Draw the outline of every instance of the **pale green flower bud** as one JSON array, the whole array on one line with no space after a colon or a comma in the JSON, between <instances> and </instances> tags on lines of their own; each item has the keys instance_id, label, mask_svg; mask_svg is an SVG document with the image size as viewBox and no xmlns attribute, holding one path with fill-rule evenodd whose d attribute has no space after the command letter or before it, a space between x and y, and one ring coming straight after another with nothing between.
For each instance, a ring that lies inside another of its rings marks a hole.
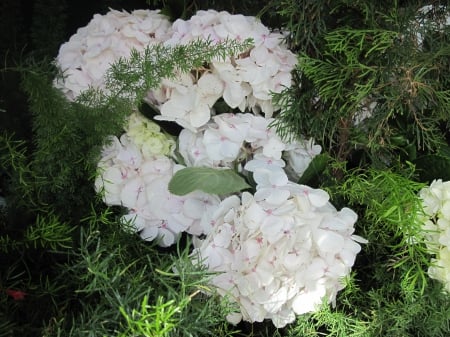
<instances>
[{"instance_id":1,"label":"pale green flower bud","mask_svg":"<svg viewBox=\"0 0 450 337\"><path fill-rule=\"evenodd\" d=\"M142 153L145 158L149 158L160 155L172 155L175 147L175 141L170 136L163 133L157 124L138 113L134 113L129 117L127 129L127 133L131 140L140 148Z\"/></svg>"}]
</instances>

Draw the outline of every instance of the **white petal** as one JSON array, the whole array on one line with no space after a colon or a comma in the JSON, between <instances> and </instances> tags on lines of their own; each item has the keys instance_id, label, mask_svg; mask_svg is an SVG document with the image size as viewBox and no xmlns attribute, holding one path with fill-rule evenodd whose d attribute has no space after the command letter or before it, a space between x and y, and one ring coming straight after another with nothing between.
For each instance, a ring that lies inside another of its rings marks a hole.
<instances>
[{"instance_id":1,"label":"white petal","mask_svg":"<svg viewBox=\"0 0 450 337\"><path fill-rule=\"evenodd\" d=\"M242 318L242 314L240 313L233 312L228 314L227 314L226 318L228 322L232 324L232 325L236 325L241 322Z\"/></svg>"},{"instance_id":2,"label":"white petal","mask_svg":"<svg viewBox=\"0 0 450 337\"><path fill-rule=\"evenodd\" d=\"M145 200L145 185L143 181L139 177L135 177L135 178L128 180L125 184L122 190L120 195L122 203L125 207L132 208L139 208Z\"/></svg>"},{"instance_id":3,"label":"white petal","mask_svg":"<svg viewBox=\"0 0 450 337\"><path fill-rule=\"evenodd\" d=\"M332 253L340 252L344 247L345 242L344 238L340 235L330 230L316 229L313 233L313 237L320 251Z\"/></svg>"},{"instance_id":4,"label":"white petal","mask_svg":"<svg viewBox=\"0 0 450 337\"><path fill-rule=\"evenodd\" d=\"M175 235L169 230L164 228L160 228L158 231L158 240L159 238L158 244L163 247L168 247L175 243Z\"/></svg>"},{"instance_id":5,"label":"white petal","mask_svg":"<svg viewBox=\"0 0 450 337\"><path fill-rule=\"evenodd\" d=\"M314 290L301 293L301 294L297 295L292 304L292 308L297 315L299 315L310 312L314 312L319 308L322 303L322 299L325 294L325 290L323 288L319 288Z\"/></svg>"},{"instance_id":6,"label":"white petal","mask_svg":"<svg viewBox=\"0 0 450 337\"><path fill-rule=\"evenodd\" d=\"M195 106L194 106L192 110L189 114L189 119L192 126L196 128L200 127L206 124L210 119L211 113L211 111L210 106L209 108L207 104L199 104Z\"/></svg>"},{"instance_id":7,"label":"white petal","mask_svg":"<svg viewBox=\"0 0 450 337\"><path fill-rule=\"evenodd\" d=\"M148 227L144 227L142 231L139 234L141 238L147 241L152 241L156 238L158 234L158 230L157 227L153 226L146 226Z\"/></svg>"}]
</instances>

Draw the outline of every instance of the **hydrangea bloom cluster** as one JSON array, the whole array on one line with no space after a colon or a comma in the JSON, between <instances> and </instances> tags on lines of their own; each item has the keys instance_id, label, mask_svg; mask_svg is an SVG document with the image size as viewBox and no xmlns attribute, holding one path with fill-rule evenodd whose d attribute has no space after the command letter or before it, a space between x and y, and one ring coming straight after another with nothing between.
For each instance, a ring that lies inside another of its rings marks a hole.
<instances>
[{"instance_id":1,"label":"hydrangea bloom cluster","mask_svg":"<svg viewBox=\"0 0 450 337\"><path fill-rule=\"evenodd\" d=\"M256 113L264 113L266 117L270 117L277 108L273 105L271 94L281 92L283 88L291 86L291 73L296 63L296 56L283 44L283 37L281 33L272 32L255 17L239 15L233 15L223 11L208 10L199 12L187 21L179 19L175 21L172 27L173 34L165 43L170 45L183 44L199 39L208 39L217 43L229 39L241 41L251 38L254 42L254 46L246 52L234 57L229 57L225 60L215 60L204 69L198 69L195 74L183 75L172 81L164 81L159 89L150 93L147 100L160 107L161 113L160 119L175 121L184 127L195 130L208 122L212 113L211 109L216 101L222 99L231 109L238 109L242 112L249 109Z\"/></svg>"},{"instance_id":2,"label":"hydrangea bloom cluster","mask_svg":"<svg viewBox=\"0 0 450 337\"><path fill-rule=\"evenodd\" d=\"M450 181L443 182L441 179L432 181L431 185L421 190L419 195L422 200L424 211L424 228L428 241L427 245L429 249L436 256L431 260L432 264L428 271L430 277L441 281L444 285L446 290L450 293Z\"/></svg>"},{"instance_id":3,"label":"hydrangea bloom cluster","mask_svg":"<svg viewBox=\"0 0 450 337\"><path fill-rule=\"evenodd\" d=\"M136 10L130 13L123 11L111 10L105 15L96 14L87 26L80 28L69 40L60 47L56 62L63 73L64 78L55 82L56 86L62 90L69 99L73 100L83 91L91 87L105 89L105 75L111 64L115 62L121 57L128 58L133 48L141 52L146 46L164 41L169 37L171 22L156 10Z\"/></svg>"},{"instance_id":4,"label":"hydrangea bloom cluster","mask_svg":"<svg viewBox=\"0 0 450 337\"><path fill-rule=\"evenodd\" d=\"M198 133L186 129L181 132L179 150L188 165L197 166L230 167L242 159L242 171L251 172L257 187L254 195L244 191L241 199L235 195L224 200L212 214L210 222L213 229L204 240L197 240L194 256L204 263L210 271L220 273L210 281L223 296L227 296L239 305L241 311L228 316L229 322L236 323L242 319L252 322L271 319L277 327L282 327L294 320L296 315L316 310L323 301L333 302L338 291L343 288L342 278L349 274L360 246L356 241L365 242L362 238L352 235L357 217L352 210L345 208L338 212L328 201L329 197L325 191L311 188L291 182L288 176L289 171L300 177L314 156L322 149L311 141L285 144L269 126L272 120L264 117L238 113L217 115Z\"/></svg>"},{"instance_id":5,"label":"hydrangea bloom cluster","mask_svg":"<svg viewBox=\"0 0 450 337\"><path fill-rule=\"evenodd\" d=\"M100 173L97 178L95 184L96 190L103 193L103 200L108 205L120 205L128 209L128 213L123 216L123 220L131 224L143 239L151 241L157 239L160 246L170 246L175 242L179 234L185 231L191 234L200 235L210 231L210 226L207 216L210 208L218 204L221 200L216 196L197 191L181 197L171 194L168 189L168 184L174 173L183 166L177 164L167 156L173 151L174 141L159 131L159 126L148 120L143 127L142 122L143 117L131 116L128 131L119 138L111 137L111 144L103 149L102 157L98 165Z\"/></svg>"},{"instance_id":6,"label":"hydrangea bloom cluster","mask_svg":"<svg viewBox=\"0 0 450 337\"><path fill-rule=\"evenodd\" d=\"M222 295L239 304L240 311L227 316L230 322L236 323L243 319L250 322L260 322L265 319L271 319L276 327L282 327L294 320L296 315L314 311L325 301L334 302L337 292L344 287L343 278L348 276L357 254L361 248L357 241L364 242L364 240L352 234L357 215L347 207L338 212L328 201L329 197L325 191L291 183L286 189L288 193L283 203L244 192L241 201L238 196L232 196L222 201L212 218L214 229L205 239L197 241L194 255L208 266L208 270L219 273L210 280Z\"/></svg>"},{"instance_id":7,"label":"hydrangea bloom cluster","mask_svg":"<svg viewBox=\"0 0 450 337\"><path fill-rule=\"evenodd\" d=\"M274 119L250 114L236 113L224 113L213 117L200 131L194 132L184 128L179 135L179 151L188 166L228 167L233 168L237 162L244 163L254 158L258 158L269 166L274 167L278 162L281 170L287 164L286 170L289 174L292 180L297 180L301 176L315 156L321 152L321 146L314 143L312 139L300 141L284 142L270 125Z\"/></svg>"},{"instance_id":8,"label":"hydrangea bloom cluster","mask_svg":"<svg viewBox=\"0 0 450 337\"><path fill-rule=\"evenodd\" d=\"M177 20L172 25L157 11L120 12L112 10L104 16L98 15L61 47L57 62L66 77L56 83L71 100L90 86L105 90L104 77L111 63L128 56L133 48L139 51L154 43L163 43L167 45L185 44L198 39L207 39L216 43L229 39L241 40L253 39L253 46L242 54L214 60L202 67L163 81L158 89L150 91L146 99L161 112L154 118L178 123L183 129L176 140L162 132L158 125L138 113L131 114L121 137L111 136L109 145L104 147L98 166L99 173L94 185L107 205L121 205L127 210L123 218L144 240L157 240L160 246L171 246L182 231L193 235L196 241L193 259L218 273L211 282L223 296L228 296L239 305L241 311L228 316L230 322L272 320L278 328L294 320L296 315L312 311L324 301L333 302L338 291L343 288L342 278L348 275L363 240L352 234L357 215L347 207L338 212L330 202L327 192L295 183L322 148L311 140L284 142L271 127L273 112L279 109L272 103L271 94L291 85L291 71L296 65L296 56L283 45L283 34L271 31L255 18L211 10L200 11L189 20ZM221 196L195 191L182 196L172 194L167 187L175 172L185 167L233 168L256 183L254 194L249 193ZM226 111L215 111L218 102L226 107ZM183 165L175 161L178 153L183 158Z\"/></svg>"}]
</instances>

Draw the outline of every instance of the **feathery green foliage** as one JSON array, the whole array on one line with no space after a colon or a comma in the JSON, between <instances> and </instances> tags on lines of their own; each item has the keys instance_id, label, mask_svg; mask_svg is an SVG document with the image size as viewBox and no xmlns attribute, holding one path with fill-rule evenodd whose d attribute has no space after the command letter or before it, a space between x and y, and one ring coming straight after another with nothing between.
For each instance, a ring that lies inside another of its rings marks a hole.
<instances>
[{"instance_id":1,"label":"feathery green foliage","mask_svg":"<svg viewBox=\"0 0 450 337\"><path fill-rule=\"evenodd\" d=\"M414 160L417 151L436 151L445 141L440 130L444 124L448 131L449 125L450 92L448 88L449 51L448 26L437 29L425 20L421 27L418 23L421 19L416 7L401 7L397 1L381 4L364 1L319 1L312 5L304 1L282 1L288 5L279 8L279 14L283 16L293 15L301 21L297 24L289 16L288 29L292 32L293 46L299 50L298 74L294 79L299 84L274 97L281 107L280 118L275 125L282 136L287 137L310 136L321 141L339 160L347 160L362 152L376 165L389 166L396 156L407 154ZM299 33L302 28L310 34L314 32L314 44L310 43L310 38ZM424 42L420 43L416 34L420 31ZM306 29L305 25L311 25L312 29Z\"/></svg>"},{"instance_id":2,"label":"feathery green foliage","mask_svg":"<svg viewBox=\"0 0 450 337\"><path fill-rule=\"evenodd\" d=\"M401 291L423 293L427 284L426 270L429 265L429 254L425 244L420 217L423 213L421 202L417 197L418 193L426 184L411 181L411 167L401 174L388 170L367 169L363 172L357 169L347 175L340 188L341 194L352 206L364 209L364 221L368 224L362 230L363 236L369 240L368 248L364 251L376 254L387 253L386 258L389 262L390 267L397 269L402 276Z\"/></svg>"},{"instance_id":3,"label":"feathery green foliage","mask_svg":"<svg viewBox=\"0 0 450 337\"><path fill-rule=\"evenodd\" d=\"M64 299L65 307L71 310L59 312L46 327L49 336L146 336L164 336L219 335L219 331L227 331L223 318L228 309L214 297L207 297L200 292L205 291L211 292L206 283L209 276L204 270L192 265L188 257L190 245L171 253L138 239L134 233L129 233L125 230L117 230L119 225L113 222L114 214L106 210L103 214L94 214L83 220L89 225L81 228L79 243L79 252L73 255L70 262L60 266L63 273L59 277L61 281L66 279L66 286L73 289L71 297ZM57 335L50 332L58 331Z\"/></svg>"},{"instance_id":4,"label":"feathery green foliage","mask_svg":"<svg viewBox=\"0 0 450 337\"><path fill-rule=\"evenodd\" d=\"M148 47L142 52L133 50L129 58L121 58L119 61L112 65L107 75L107 89L111 91L112 95L129 99L131 98L136 107L139 105L150 89L157 87L163 78L171 78L175 76L177 71L182 72L189 72L200 67L204 64L214 59L224 59L230 55L237 55L249 49L252 43L251 39L241 42L230 40L226 40L218 44L213 43L211 40L197 40L185 45L166 46L161 44ZM80 101L85 104L83 97Z\"/></svg>"}]
</instances>

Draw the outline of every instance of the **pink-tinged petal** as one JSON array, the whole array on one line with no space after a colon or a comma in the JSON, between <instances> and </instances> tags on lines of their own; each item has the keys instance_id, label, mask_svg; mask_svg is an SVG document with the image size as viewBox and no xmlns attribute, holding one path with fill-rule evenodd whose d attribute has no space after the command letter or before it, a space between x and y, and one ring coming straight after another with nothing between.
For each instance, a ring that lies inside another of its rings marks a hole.
<instances>
[{"instance_id":1,"label":"pink-tinged petal","mask_svg":"<svg viewBox=\"0 0 450 337\"><path fill-rule=\"evenodd\" d=\"M264 46L269 49L273 49L280 45L281 44L283 39L283 35L278 33L271 33L264 36L263 35Z\"/></svg>"},{"instance_id":2,"label":"pink-tinged petal","mask_svg":"<svg viewBox=\"0 0 450 337\"><path fill-rule=\"evenodd\" d=\"M282 72L277 74L276 74L272 80L273 86L272 91L276 93L280 93L285 89L291 86L292 82L292 77L291 73L287 72Z\"/></svg>"},{"instance_id":3,"label":"pink-tinged petal","mask_svg":"<svg viewBox=\"0 0 450 337\"><path fill-rule=\"evenodd\" d=\"M336 231L344 234L347 233L348 229L351 228L353 231L353 227L350 227L349 224L345 222L341 219L336 216L336 214L327 214L323 219L320 225L320 227L324 229ZM353 225L352 223L351 226Z\"/></svg>"},{"instance_id":4,"label":"pink-tinged petal","mask_svg":"<svg viewBox=\"0 0 450 337\"><path fill-rule=\"evenodd\" d=\"M195 221L191 218L187 217L183 214L184 213L178 212L169 215L167 220L168 226L167 226L172 232L176 233L180 233L186 231L194 222Z\"/></svg>"},{"instance_id":5,"label":"pink-tinged petal","mask_svg":"<svg viewBox=\"0 0 450 337\"><path fill-rule=\"evenodd\" d=\"M278 160L282 158L281 157L282 151L284 151L286 146L284 142L278 137L273 136L269 138L266 144L263 145L263 154L267 157L273 158Z\"/></svg>"},{"instance_id":6,"label":"pink-tinged petal","mask_svg":"<svg viewBox=\"0 0 450 337\"><path fill-rule=\"evenodd\" d=\"M220 228L215 234L213 238L213 244L219 247L228 248L231 242L232 237L233 233L231 226L228 224L223 224Z\"/></svg>"},{"instance_id":7,"label":"pink-tinged petal","mask_svg":"<svg viewBox=\"0 0 450 337\"><path fill-rule=\"evenodd\" d=\"M303 278L301 279L313 280L317 280L324 276L327 266L326 262L322 258L318 257L314 257L311 261L308 267L304 270L303 275L299 275Z\"/></svg>"},{"instance_id":8,"label":"pink-tinged petal","mask_svg":"<svg viewBox=\"0 0 450 337\"><path fill-rule=\"evenodd\" d=\"M224 271L228 268L227 266L232 260L232 256L231 252L227 249L217 246L212 243L210 244L203 244L200 251L201 253L201 259L205 259L204 264L209 267L210 270L217 271Z\"/></svg>"},{"instance_id":9,"label":"pink-tinged petal","mask_svg":"<svg viewBox=\"0 0 450 337\"><path fill-rule=\"evenodd\" d=\"M224 88L224 84L222 80L216 75L211 73L207 73L201 76L197 83L197 100L204 102L210 107L212 107L216 101L220 98L223 92Z\"/></svg>"},{"instance_id":10,"label":"pink-tinged petal","mask_svg":"<svg viewBox=\"0 0 450 337\"><path fill-rule=\"evenodd\" d=\"M264 221L262 225L261 226L261 231L263 234L265 238L267 238L268 242L272 244L276 242L281 238L283 237L285 229L285 224L279 219L276 218L272 216L268 216Z\"/></svg>"},{"instance_id":11,"label":"pink-tinged petal","mask_svg":"<svg viewBox=\"0 0 450 337\"><path fill-rule=\"evenodd\" d=\"M341 209L338 214L339 219L340 219L347 224L348 227L352 228L353 226L356 222L358 218L358 215L352 210L349 208L345 207Z\"/></svg>"},{"instance_id":12,"label":"pink-tinged petal","mask_svg":"<svg viewBox=\"0 0 450 337\"><path fill-rule=\"evenodd\" d=\"M287 288L285 287L280 287L277 289L270 289L270 286L266 288L266 292L270 293L270 298L262 303L265 310L272 313L276 313L279 312L286 303L288 299L287 294Z\"/></svg>"},{"instance_id":13,"label":"pink-tinged petal","mask_svg":"<svg viewBox=\"0 0 450 337\"><path fill-rule=\"evenodd\" d=\"M280 329L285 327L286 325L291 323L295 321L296 317L293 311L290 308L288 309L281 310L271 317L271 319L275 327Z\"/></svg>"},{"instance_id":14,"label":"pink-tinged petal","mask_svg":"<svg viewBox=\"0 0 450 337\"><path fill-rule=\"evenodd\" d=\"M126 170L119 167L109 167L98 176L95 181L95 188L97 192L103 193L103 201L108 205L121 205L121 201L120 196L123 183L125 179L123 174Z\"/></svg>"},{"instance_id":15,"label":"pink-tinged petal","mask_svg":"<svg viewBox=\"0 0 450 337\"><path fill-rule=\"evenodd\" d=\"M65 79L64 77L64 87L70 91L73 91L74 96L77 96L83 91L88 89L91 84L92 86L93 79L89 75L89 74L82 70L74 69L70 69L64 72Z\"/></svg>"},{"instance_id":16,"label":"pink-tinged petal","mask_svg":"<svg viewBox=\"0 0 450 337\"><path fill-rule=\"evenodd\" d=\"M361 250L361 246L355 242L351 240L347 240L347 241L343 250L339 253L339 257L347 267L352 267L355 261L356 257L356 256Z\"/></svg>"},{"instance_id":17,"label":"pink-tinged petal","mask_svg":"<svg viewBox=\"0 0 450 337\"><path fill-rule=\"evenodd\" d=\"M238 155L241 148L241 143L236 143L225 137L219 134L217 130L207 129L204 134L203 143L206 149L208 156L213 160L222 161L220 160L228 161L232 161L236 159Z\"/></svg>"},{"instance_id":18,"label":"pink-tinged petal","mask_svg":"<svg viewBox=\"0 0 450 337\"><path fill-rule=\"evenodd\" d=\"M273 281L275 277L273 267L268 263L264 261L262 261L256 266L255 271L259 279L262 286L266 287L270 285ZM273 299L277 296L274 294L272 294L272 299ZM283 289L285 288L281 288L279 289Z\"/></svg>"},{"instance_id":19,"label":"pink-tinged petal","mask_svg":"<svg viewBox=\"0 0 450 337\"><path fill-rule=\"evenodd\" d=\"M223 272L225 273L220 273L213 277L211 281L211 282L214 286L218 287L218 291L222 296L226 296L232 300L237 298L240 295L236 286L235 277L232 272Z\"/></svg>"},{"instance_id":20,"label":"pink-tinged petal","mask_svg":"<svg viewBox=\"0 0 450 337\"><path fill-rule=\"evenodd\" d=\"M289 253L284 256L284 257L282 261L283 266L288 270L293 272L300 269L301 266L307 262L311 257L306 254L293 253Z\"/></svg>"},{"instance_id":21,"label":"pink-tinged petal","mask_svg":"<svg viewBox=\"0 0 450 337\"><path fill-rule=\"evenodd\" d=\"M183 213L187 216L188 216L192 218L197 218L201 216L205 211L205 203L200 199L187 197L183 204Z\"/></svg>"},{"instance_id":22,"label":"pink-tinged petal","mask_svg":"<svg viewBox=\"0 0 450 337\"><path fill-rule=\"evenodd\" d=\"M356 235L351 235L351 238L355 241L359 243L366 244L369 242L368 240L360 236Z\"/></svg>"},{"instance_id":23,"label":"pink-tinged petal","mask_svg":"<svg viewBox=\"0 0 450 337\"><path fill-rule=\"evenodd\" d=\"M145 227L139 234L142 239L148 241L152 241L156 239L158 234L158 229L155 227Z\"/></svg>"},{"instance_id":24,"label":"pink-tinged petal","mask_svg":"<svg viewBox=\"0 0 450 337\"><path fill-rule=\"evenodd\" d=\"M261 322L264 320L267 313L264 309L262 305L259 305L253 302L249 299L245 297L241 297L240 300L241 307L244 319L245 320L252 322Z\"/></svg>"},{"instance_id":25,"label":"pink-tinged petal","mask_svg":"<svg viewBox=\"0 0 450 337\"><path fill-rule=\"evenodd\" d=\"M255 261L260 254L262 249L261 244L258 239L248 239L243 242L241 242L241 249L245 260L251 263L251 262Z\"/></svg>"},{"instance_id":26,"label":"pink-tinged petal","mask_svg":"<svg viewBox=\"0 0 450 337\"><path fill-rule=\"evenodd\" d=\"M123 206L127 207L131 209L138 208L145 203L146 199L145 186L144 182L138 177L134 177L126 182L121 192L120 197Z\"/></svg>"}]
</instances>

